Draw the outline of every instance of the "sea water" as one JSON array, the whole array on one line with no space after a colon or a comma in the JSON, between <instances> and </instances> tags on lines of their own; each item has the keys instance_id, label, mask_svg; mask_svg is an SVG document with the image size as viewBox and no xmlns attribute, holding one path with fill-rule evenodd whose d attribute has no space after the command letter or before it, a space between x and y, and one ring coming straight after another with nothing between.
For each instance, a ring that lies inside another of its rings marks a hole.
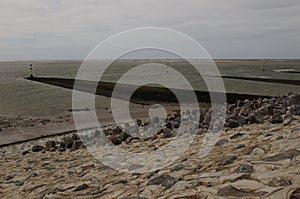
<instances>
[{"instance_id":1,"label":"sea water","mask_svg":"<svg viewBox=\"0 0 300 199\"><path fill-rule=\"evenodd\" d=\"M23 78L30 76L29 64L33 64L33 72L35 76L48 77L75 78L78 70L82 62L76 60L70 61L4 61L0 62L0 114L15 117L19 116L46 117L52 116L56 117L72 108L72 90L30 81ZM268 78L300 80L300 74L294 73L286 73L274 72L275 70L292 69L296 71L300 71L300 61L272 60L266 62L264 72L263 69L263 61L258 60L254 61L248 60L218 60L217 65L219 70L222 75L231 76L260 77ZM188 63L181 61L162 60L158 61L140 61L124 60L113 63L105 73L101 80L115 82L128 70L140 64L155 62L166 64L168 62L170 66L182 73L191 83L195 89L202 90L207 90L205 83L199 74L195 74L195 71L191 69ZM274 83L257 82L242 80L224 79L224 83L226 92L265 95L276 95L287 94L288 91L300 92L300 86ZM97 96L96 105L98 109L110 107L110 99L103 96ZM153 74L137 74L134 78L143 78L143 75L155 75L155 71ZM100 67L104 67L107 63L98 61L96 64Z\"/></svg>"}]
</instances>

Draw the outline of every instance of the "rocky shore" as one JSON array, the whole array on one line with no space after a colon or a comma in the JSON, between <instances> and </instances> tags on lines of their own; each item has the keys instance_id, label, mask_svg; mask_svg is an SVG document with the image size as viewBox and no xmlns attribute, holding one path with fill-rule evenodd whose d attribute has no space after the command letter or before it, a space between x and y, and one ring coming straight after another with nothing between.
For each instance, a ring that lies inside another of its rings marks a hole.
<instances>
[{"instance_id":1,"label":"rocky shore","mask_svg":"<svg viewBox=\"0 0 300 199\"><path fill-rule=\"evenodd\" d=\"M277 98L238 101L234 104L228 104L224 127L217 142L212 150L207 156L200 158L198 152L207 133L211 110L207 109L201 110L201 115L194 141L184 155L170 165L152 172L144 173L130 173L114 170L97 161L88 151L76 133L67 135L41 139L8 146L0 148L1 157L0 192L0 198L126 198L183 198L187 199L196 198L300 198L300 146L300 95L291 93ZM140 133L149 130L149 121L137 120L135 124L129 124L123 129L113 126L109 126L102 130L106 136L112 143L125 150L136 153L142 152L150 153L173 140L182 118L192 119L193 111L181 115L177 111L169 115L163 128L157 133L151 136L140 137L134 136L134 132ZM88 138L92 140L101 135L96 129ZM162 118L151 118L158 121Z\"/></svg>"}]
</instances>

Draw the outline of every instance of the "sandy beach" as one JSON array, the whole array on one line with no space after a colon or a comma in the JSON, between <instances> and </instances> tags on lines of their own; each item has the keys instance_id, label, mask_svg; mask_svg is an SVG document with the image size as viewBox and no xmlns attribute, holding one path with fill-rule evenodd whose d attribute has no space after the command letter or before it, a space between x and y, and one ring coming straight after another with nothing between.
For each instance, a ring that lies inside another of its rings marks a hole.
<instances>
[{"instance_id":1,"label":"sandy beach","mask_svg":"<svg viewBox=\"0 0 300 199\"><path fill-rule=\"evenodd\" d=\"M31 152L32 146L37 145L44 145L48 139L42 139L0 148L1 156L1 193L1 198L127 198L226 198L230 197L237 198L290 198L293 192L299 192L300 176L299 178L300 150L299 146L300 138L300 118L296 117L289 125L277 124L254 124L222 132L219 142L209 155L202 159L198 157L197 152L204 135L200 131L190 149L178 160L171 165L155 172L142 174L135 174L119 172L108 167L95 160L85 148L74 151L68 150L64 152L55 151L39 152ZM157 138L159 139L128 144L122 143L120 147L134 152L142 150L148 152L168 142L170 138ZM168 178L172 186L157 183L148 183L155 178ZM50 140L59 140L63 137L58 136ZM28 154L21 154L28 149Z\"/></svg>"},{"instance_id":2,"label":"sandy beach","mask_svg":"<svg viewBox=\"0 0 300 199\"><path fill-rule=\"evenodd\" d=\"M281 198L298 198L300 193L299 187L300 181L299 175L300 153L299 143L300 139L300 104L299 95L291 94L270 99L259 99L252 101L238 101L234 104L228 104L225 124L218 140L212 150L207 156L200 158L198 153L208 133L206 127L207 119L203 118L195 132L195 139L187 151L170 165L151 172L143 173L121 172L104 165L92 156L75 133L71 133L14 144L0 148L1 158L0 194L2 198L128 198L149 198ZM150 153L167 144L175 138L179 115L171 112L164 128L158 133L146 139L132 137L114 126L109 126L103 131L110 141L118 147L124 150L135 153ZM146 127L146 121L142 121L136 124L141 127ZM137 168L143 165L133 165L132 169ZM98 136L94 134L90 136Z\"/></svg>"}]
</instances>

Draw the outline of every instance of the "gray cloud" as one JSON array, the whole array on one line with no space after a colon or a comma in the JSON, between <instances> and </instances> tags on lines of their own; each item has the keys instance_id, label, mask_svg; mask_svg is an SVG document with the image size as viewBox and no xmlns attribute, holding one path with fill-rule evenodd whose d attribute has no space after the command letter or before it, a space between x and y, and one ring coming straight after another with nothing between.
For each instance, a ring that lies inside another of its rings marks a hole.
<instances>
[{"instance_id":1,"label":"gray cloud","mask_svg":"<svg viewBox=\"0 0 300 199\"><path fill-rule=\"evenodd\" d=\"M1 0L0 5L0 43L0 59L57 59L84 58L94 46L108 37L121 31L138 27L155 26L171 28L187 34L202 44L214 58L299 58L300 46L300 2L296 0L279 1L269 0L203 0L199 1L191 0L184 1L180 0L166 0L162 1L154 0L59 0L28 0L24 1L18 0Z\"/></svg>"}]
</instances>

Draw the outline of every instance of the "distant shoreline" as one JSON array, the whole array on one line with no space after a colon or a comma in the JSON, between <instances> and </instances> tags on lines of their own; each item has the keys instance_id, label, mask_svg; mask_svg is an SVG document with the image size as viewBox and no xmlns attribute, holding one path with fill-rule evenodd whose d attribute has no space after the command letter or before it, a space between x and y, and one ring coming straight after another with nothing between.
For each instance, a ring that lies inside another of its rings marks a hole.
<instances>
[{"instance_id":1,"label":"distant shoreline","mask_svg":"<svg viewBox=\"0 0 300 199\"><path fill-rule=\"evenodd\" d=\"M195 61L200 60L198 61L205 60L212 60L216 62L229 61L264 61L268 62L272 61L279 62L300 62L300 58L298 59L291 59L271 58L264 59L256 58L247 58L243 59L241 58L237 59L231 58L225 59L227 58L218 58L214 59L190 59L191 61ZM85 60L83 59L37 59L31 59L33 60L27 59L29 60L0 60L0 62L82 62ZM173 61L175 62L186 61L188 60L180 59L119 59L115 61L121 61L119 62L126 61ZM107 61L111 61L113 59L95 59L95 61L99 61L103 62Z\"/></svg>"}]
</instances>

